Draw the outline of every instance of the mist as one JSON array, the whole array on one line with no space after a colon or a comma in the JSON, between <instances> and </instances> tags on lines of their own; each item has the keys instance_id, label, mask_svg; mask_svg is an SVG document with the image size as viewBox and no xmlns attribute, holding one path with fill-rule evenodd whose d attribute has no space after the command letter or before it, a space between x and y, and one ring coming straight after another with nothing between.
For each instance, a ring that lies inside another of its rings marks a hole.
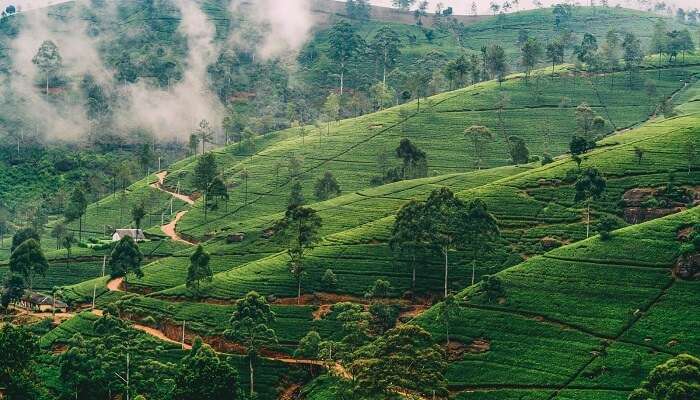
<instances>
[{"instance_id":1,"label":"mist","mask_svg":"<svg viewBox=\"0 0 700 400\"><path fill-rule=\"evenodd\" d=\"M263 35L258 46L254 49L256 54L263 59L270 59L296 53L310 38L311 33L316 21L311 9L311 3L307 0L257 0L253 2L240 0L232 0L230 8L230 12L234 15L244 12L248 18L262 29ZM238 35L234 35L233 41L242 44Z\"/></svg>"}]
</instances>

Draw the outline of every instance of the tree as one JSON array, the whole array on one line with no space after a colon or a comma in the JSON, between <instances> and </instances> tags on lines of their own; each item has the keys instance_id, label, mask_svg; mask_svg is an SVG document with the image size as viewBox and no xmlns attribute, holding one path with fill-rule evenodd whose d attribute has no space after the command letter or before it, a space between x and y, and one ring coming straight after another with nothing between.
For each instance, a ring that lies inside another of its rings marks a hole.
<instances>
[{"instance_id":1,"label":"tree","mask_svg":"<svg viewBox=\"0 0 700 400\"><path fill-rule=\"evenodd\" d=\"M353 360L349 368L350 372L353 377L354 391L363 394L371 395L378 394L388 394L406 390L427 395L436 394L442 396L447 393L447 383L444 376L447 366L444 352L440 346L434 343L430 334L417 325L407 324L392 329L372 342L360 348L353 353Z\"/></svg>"},{"instance_id":2,"label":"tree","mask_svg":"<svg viewBox=\"0 0 700 400\"><path fill-rule=\"evenodd\" d=\"M41 381L37 374L39 370L38 359L41 354L37 340L30 330L24 327L11 324L4 324L0 329L0 351L3 361L0 365L0 385L3 389L4 395L10 400L35 400L46 397L39 385Z\"/></svg>"},{"instance_id":3,"label":"tree","mask_svg":"<svg viewBox=\"0 0 700 400\"><path fill-rule=\"evenodd\" d=\"M570 151L573 156L578 156L588 151L590 147L589 142L584 138L580 136L576 135L572 139L570 143Z\"/></svg>"},{"instance_id":4,"label":"tree","mask_svg":"<svg viewBox=\"0 0 700 400\"><path fill-rule=\"evenodd\" d=\"M322 178L319 178L316 182L314 191L315 195L318 200L322 201L339 196L341 192L341 189L339 184L331 172L327 171Z\"/></svg>"},{"instance_id":5,"label":"tree","mask_svg":"<svg viewBox=\"0 0 700 400\"><path fill-rule=\"evenodd\" d=\"M520 164L525 164L529 162L529 151L524 140L517 136L510 136L509 139L510 145L509 150L513 163L517 165Z\"/></svg>"},{"instance_id":6,"label":"tree","mask_svg":"<svg viewBox=\"0 0 700 400\"><path fill-rule=\"evenodd\" d=\"M250 177L250 173L248 169L244 167L241 171L239 175L240 177L244 182L244 195L245 193L244 202L246 205L248 202L248 180Z\"/></svg>"},{"instance_id":7,"label":"tree","mask_svg":"<svg viewBox=\"0 0 700 400\"><path fill-rule=\"evenodd\" d=\"M298 293L297 300L299 305L301 301L301 281L306 272L305 270L304 259L306 251L313 247L319 239L319 232L322 223L321 219L313 209L296 205L290 205L287 210L284 217L276 223L276 232L280 232L287 242L287 253L289 257L288 265L292 274L297 282Z\"/></svg>"},{"instance_id":8,"label":"tree","mask_svg":"<svg viewBox=\"0 0 700 400\"><path fill-rule=\"evenodd\" d=\"M189 139L188 146L190 156L191 155L196 155L200 140L199 136L195 133L191 133Z\"/></svg>"},{"instance_id":9,"label":"tree","mask_svg":"<svg viewBox=\"0 0 700 400\"><path fill-rule=\"evenodd\" d=\"M209 192L211 197L215 199L215 203L218 205L219 198L225 201L226 208L227 210L229 197L228 193L228 189L226 185L221 178L217 177L211 183ZM246 196L247 194L247 180L246 182Z\"/></svg>"},{"instance_id":10,"label":"tree","mask_svg":"<svg viewBox=\"0 0 700 400\"><path fill-rule=\"evenodd\" d=\"M445 328L446 343L449 348L450 342L450 328L451 320L459 315L459 305L455 296L453 295L449 295L443 299L443 301L438 304L437 309L437 318L444 324Z\"/></svg>"},{"instance_id":11,"label":"tree","mask_svg":"<svg viewBox=\"0 0 700 400\"><path fill-rule=\"evenodd\" d=\"M298 346L294 353L294 356L307 359L317 359L319 354L319 346L321 342L321 337L316 331L312 330L307 333L299 342Z\"/></svg>"},{"instance_id":12,"label":"tree","mask_svg":"<svg viewBox=\"0 0 700 400\"><path fill-rule=\"evenodd\" d=\"M575 114L576 120L579 130L584 136L587 139L593 127L593 122L595 118L595 113L591 107L585 102L579 105L576 109Z\"/></svg>"},{"instance_id":13,"label":"tree","mask_svg":"<svg viewBox=\"0 0 700 400\"><path fill-rule=\"evenodd\" d=\"M526 69L526 82L529 78L530 74L532 70L537 64L541 58L543 54L543 50L542 46L539 41L535 38L529 38L523 45L521 49L522 55L521 62L522 66Z\"/></svg>"},{"instance_id":14,"label":"tree","mask_svg":"<svg viewBox=\"0 0 700 400\"><path fill-rule=\"evenodd\" d=\"M362 21L366 21L370 19L371 13L371 8L368 0L348 0L346 3L346 13L350 18Z\"/></svg>"},{"instance_id":15,"label":"tree","mask_svg":"<svg viewBox=\"0 0 700 400\"><path fill-rule=\"evenodd\" d=\"M18 301L24 296L26 289L26 282L22 275L11 273L7 273L4 278L2 291L0 293L0 307L6 309L7 309L9 305Z\"/></svg>"},{"instance_id":16,"label":"tree","mask_svg":"<svg viewBox=\"0 0 700 400\"><path fill-rule=\"evenodd\" d=\"M132 273L141 279L144 275L141 268L143 256L134 239L129 236L125 236L116 244L111 254L109 264L111 277L112 279L120 277L124 277L124 287L126 292L128 292L128 274Z\"/></svg>"},{"instance_id":17,"label":"tree","mask_svg":"<svg viewBox=\"0 0 700 400\"><path fill-rule=\"evenodd\" d=\"M398 33L388 26L384 26L379 29L370 43L369 47L378 64L382 69L382 83L386 86L387 73L396 65L398 57L400 57L401 52L399 47L401 43Z\"/></svg>"},{"instance_id":18,"label":"tree","mask_svg":"<svg viewBox=\"0 0 700 400\"><path fill-rule=\"evenodd\" d=\"M202 281L211 282L213 277L213 273L209 264L210 262L210 256L200 244L195 251L190 257L190 263L188 270L186 281L186 287L194 292L195 295L199 295L200 284Z\"/></svg>"},{"instance_id":19,"label":"tree","mask_svg":"<svg viewBox=\"0 0 700 400\"><path fill-rule=\"evenodd\" d=\"M195 132L202 144L202 155L205 151L205 147L207 143L213 143L214 137L214 131L211 127L209 122L205 119L202 119L199 124L198 128Z\"/></svg>"},{"instance_id":20,"label":"tree","mask_svg":"<svg viewBox=\"0 0 700 400\"><path fill-rule=\"evenodd\" d=\"M432 191L425 204L425 213L424 220L426 224L427 242L440 251L444 258L444 296L448 296L448 272L449 262L448 258L449 252L457 246L457 242L464 237L466 227L459 220L458 216L463 212L466 207L463 201L457 198L452 191L445 187Z\"/></svg>"},{"instance_id":21,"label":"tree","mask_svg":"<svg viewBox=\"0 0 700 400\"><path fill-rule=\"evenodd\" d=\"M275 315L271 310L269 305L263 296L255 292L250 292L244 298L237 301L235 305L235 309L230 321L231 328L224 333L227 338L241 342L246 347L249 362L250 380L250 397L254 396L255 381L254 368L260 350L263 345L273 345L277 343L277 338L274 330L268 327L275 321Z\"/></svg>"},{"instance_id":22,"label":"tree","mask_svg":"<svg viewBox=\"0 0 700 400\"><path fill-rule=\"evenodd\" d=\"M32 239L40 243L40 236L34 228L24 228L13 235L11 244L10 253L14 252L16 248L26 241Z\"/></svg>"},{"instance_id":23,"label":"tree","mask_svg":"<svg viewBox=\"0 0 700 400\"><path fill-rule=\"evenodd\" d=\"M689 138L686 142L683 147L683 153L687 161L687 172L690 176L693 165L697 165L696 164L699 154L698 149L693 139Z\"/></svg>"},{"instance_id":24,"label":"tree","mask_svg":"<svg viewBox=\"0 0 700 400\"><path fill-rule=\"evenodd\" d=\"M239 382L236 370L227 360L222 360L211 347L203 343L200 338L196 338L191 351L181 360L177 373L173 395L173 400L235 400L244 398L239 392Z\"/></svg>"},{"instance_id":25,"label":"tree","mask_svg":"<svg viewBox=\"0 0 700 400\"><path fill-rule=\"evenodd\" d=\"M641 387L632 392L629 397L629 400L683 400L700 398L700 359L688 354L681 354L670 359L662 364L655 367L649 374L646 380L642 382Z\"/></svg>"},{"instance_id":26,"label":"tree","mask_svg":"<svg viewBox=\"0 0 700 400\"><path fill-rule=\"evenodd\" d=\"M344 92L344 77L348 63L364 45L363 39L356 33L356 29L350 24L344 21L339 21L329 30L329 56L337 65L340 76L340 97Z\"/></svg>"},{"instance_id":27,"label":"tree","mask_svg":"<svg viewBox=\"0 0 700 400\"><path fill-rule=\"evenodd\" d=\"M564 59L564 45L558 41L549 43L546 47L546 57L552 64L552 79L553 77L554 69L556 64L563 63Z\"/></svg>"},{"instance_id":28,"label":"tree","mask_svg":"<svg viewBox=\"0 0 700 400\"><path fill-rule=\"evenodd\" d=\"M67 256L67 261L70 261L71 257L71 251L73 246L76 242L73 232L67 232L62 238L60 244L66 249L67 253L66 258Z\"/></svg>"},{"instance_id":29,"label":"tree","mask_svg":"<svg viewBox=\"0 0 700 400\"><path fill-rule=\"evenodd\" d=\"M594 168L588 168L580 174L576 181L575 188L576 192L574 200L578 202L582 201L586 203L586 226L586 237L590 237L590 209L591 201L600 199L606 190L607 186L606 180L598 169Z\"/></svg>"},{"instance_id":30,"label":"tree","mask_svg":"<svg viewBox=\"0 0 700 400\"><path fill-rule=\"evenodd\" d=\"M79 240L82 241L82 223L83 217L87 209L88 201L83 190L79 187L76 187L72 193L68 204L64 213L65 218L67 222L78 220L79 226Z\"/></svg>"},{"instance_id":31,"label":"tree","mask_svg":"<svg viewBox=\"0 0 700 400\"><path fill-rule=\"evenodd\" d=\"M323 112L326 117L326 121L327 125L328 135L330 135L330 122L337 121L340 115L340 97L334 93L330 93L326 99L323 106Z\"/></svg>"},{"instance_id":32,"label":"tree","mask_svg":"<svg viewBox=\"0 0 700 400\"><path fill-rule=\"evenodd\" d=\"M600 236L601 240L606 241L612 239L612 232L617 229L620 228L620 224L617 219L611 216L606 215L598 222L597 226L597 230Z\"/></svg>"},{"instance_id":33,"label":"tree","mask_svg":"<svg viewBox=\"0 0 700 400\"><path fill-rule=\"evenodd\" d=\"M408 139L404 138L400 142L395 151L396 157L402 159L401 179L411 179L421 177L425 177L427 174L427 156L425 152L420 149Z\"/></svg>"},{"instance_id":34,"label":"tree","mask_svg":"<svg viewBox=\"0 0 700 400\"><path fill-rule=\"evenodd\" d=\"M399 253L405 253L409 255L410 259L410 265L412 272L412 288L415 292L416 282L416 269L417 267L416 258L419 253L421 246L427 239L425 215L425 210L422 204L413 200L402 206L395 218L389 243L392 250Z\"/></svg>"},{"instance_id":35,"label":"tree","mask_svg":"<svg viewBox=\"0 0 700 400\"><path fill-rule=\"evenodd\" d=\"M627 70L629 83L630 87L632 87L632 82L633 73L636 71L643 60L644 56L641 46L640 40L632 33L626 33L622 43L623 53L623 58L625 62L625 69Z\"/></svg>"},{"instance_id":36,"label":"tree","mask_svg":"<svg viewBox=\"0 0 700 400\"><path fill-rule=\"evenodd\" d=\"M374 110L382 110L387 107L391 106L394 100L393 89L380 82L378 82L370 87L370 98L373 104Z\"/></svg>"},{"instance_id":37,"label":"tree","mask_svg":"<svg viewBox=\"0 0 700 400\"><path fill-rule=\"evenodd\" d=\"M482 161L482 157L481 153L483 142L485 142L493 139L493 134L490 129L484 126L473 125L465 129L464 133L467 138L471 140L474 148L475 162L477 169L481 170Z\"/></svg>"},{"instance_id":38,"label":"tree","mask_svg":"<svg viewBox=\"0 0 700 400\"><path fill-rule=\"evenodd\" d=\"M472 250L472 286L475 282L475 272L480 252L489 247L493 241L500 237L500 233L496 219L488 210L487 206L484 201L478 198L468 203L464 211L457 216L458 221L454 222L460 224L461 234L463 243L469 244Z\"/></svg>"},{"instance_id":39,"label":"tree","mask_svg":"<svg viewBox=\"0 0 700 400\"><path fill-rule=\"evenodd\" d=\"M494 44L486 48L486 64L487 68L491 75L496 77L500 85L504 80L508 69L504 49L500 45Z\"/></svg>"},{"instance_id":40,"label":"tree","mask_svg":"<svg viewBox=\"0 0 700 400\"><path fill-rule=\"evenodd\" d=\"M57 223L52 229L51 234L51 236L55 238L56 240L56 249L60 249L63 238L68 232L68 230L65 224L61 223Z\"/></svg>"},{"instance_id":41,"label":"tree","mask_svg":"<svg viewBox=\"0 0 700 400\"><path fill-rule=\"evenodd\" d=\"M416 25L421 26L423 25L422 19L427 16L428 1L423 0L419 0L418 5L418 6L414 11L414 17L416 21Z\"/></svg>"},{"instance_id":42,"label":"tree","mask_svg":"<svg viewBox=\"0 0 700 400\"><path fill-rule=\"evenodd\" d=\"M141 227L141 223L143 219L146 215L146 211L144 202L141 201L133 205L133 207L131 211L132 216L136 229L140 229Z\"/></svg>"},{"instance_id":43,"label":"tree","mask_svg":"<svg viewBox=\"0 0 700 400\"><path fill-rule=\"evenodd\" d=\"M326 290L330 290L336 288L338 281L336 276L332 269L327 269L324 274L321 280L322 285Z\"/></svg>"},{"instance_id":44,"label":"tree","mask_svg":"<svg viewBox=\"0 0 700 400\"><path fill-rule=\"evenodd\" d=\"M294 179L291 186L290 191L290 196L288 202L288 207L297 207L305 204L305 199L303 195L303 189L301 183L298 179Z\"/></svg>"},{"instance_id":45,"label":"tree","mask_svg":"<svg viewBox=\"0 0 700 400\"><path fill-rule=\"evenodd\" d=\"M9 270L13 273L22 275L28 284L29 290L32 290L34 277L38 275L44 276L49 266L48 262L45 257L38 241L34 239L28 239L18 246L12 253L10 257Z\"/></svg>"},{"instance_id":46,"label":"tree","mask_svg":"<svg viewBox=\"0 0 700 400\"><path fill-rule=\"evenodd\" d=\"M634 154L638 164L641 165L642 161L645 151L644 149L638 146L635 146L634 149Z\"/></svg>"},{"instance_id":47,"label":"tree","mask_svg":"<svg viewBox=\"0 0 700 400\"><path fill-rule=\"evenodd\" d=\"M212 153L207 153L198 158L194 170L192 181L194 188L202 193L204 197L204 220L207 221L208 197L211 187L211 185L215 178L219 175L216 160Z\"/></svg>"},{"instance_id":48,"label":"tree","mask_svg":"<svg viewBox=\"0 0 700 400\"><path fill-rule=\"evenodd\" d=\"M403 11L409 10L414 4L416 0L392 0L392 4L394 7L399 9Z\"/></svg>"},{"instance_id":49,"label":"tree","mask_svg":"<svg viewBox=\"0 0 700 400\"><path fill-rule=\"evenodd\" d=\"M46 79L45 94L49 95L49 84L51 75L56 73L60 70L62 63L62 58L57 46L53 41L47 40L42 43L32 61L33 64L36 65L39 70L45 74Z\"/></svg>"}]
</instances>

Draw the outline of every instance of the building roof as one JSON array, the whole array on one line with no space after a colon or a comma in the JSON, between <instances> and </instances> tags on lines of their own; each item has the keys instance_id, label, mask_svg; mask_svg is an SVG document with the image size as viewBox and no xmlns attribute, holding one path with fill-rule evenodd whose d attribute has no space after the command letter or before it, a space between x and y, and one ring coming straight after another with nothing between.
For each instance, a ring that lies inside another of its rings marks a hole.
<instances>
[{"instance_id":1,"label":"building roof","mask_svg":"<svg viewBox=\"0 0 700 400\"><path fill-rule=\"evenodd\" d=\"M116 229L113 238L118 239L125 238L123 237L129 236L136 240L144 240L145 236L142 230L140 229Z\"/></svg>"},{"instance_id":2,"label":"building roof","mask_svg":"<svg viewBox=\"0 0 700 400\"><path fill-rule=\"evenodd\" d=\"M36 292L27 292L22 298L22 300L29 303L37 306L46 305L54 306L54 297L46 295ZM67 304L59 300L55 300L55 308L66 308Z\"/></svg>"}]
</instances>

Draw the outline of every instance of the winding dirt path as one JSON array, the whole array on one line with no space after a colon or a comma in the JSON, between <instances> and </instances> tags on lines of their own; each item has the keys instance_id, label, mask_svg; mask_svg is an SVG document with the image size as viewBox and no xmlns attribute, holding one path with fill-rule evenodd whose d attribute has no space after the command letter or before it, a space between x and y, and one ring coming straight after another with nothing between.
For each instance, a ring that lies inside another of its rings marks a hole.
<instances>
[{"instance_id":1,"label":"winding dirt path","mask_svg":"<svg viewBox=\"0 0 700 400\"><path fill-rule=\"evenodd\" d=\"M167 224L162 226L161 227L162 232L168 236L171 240L183 243L189 245L194 245L196 244L186 240L179 235L176 230L176 225L188 211L179 211L173 220Z\"/></svg>"},{"instance_id":2,"label":"winding dirt path","mask_svg":"<svg viewBox=\"0 0 700 400\"><path fill-rule=\"evenodd\" d=\"M106 286L109 291L112 292L119 292L123 291L121 287L123 283L124 279L123 277L119 277L108 281L108 282Z\"/></svg>"},{"instance_id":3,"label":"winding dirt path","mask_svg":"<svg viewBox=\"0 0 700 400\"><path fill-rule=\"evenodd\" d=\"M164 181L167 176L168 172L166 171L162 171L157 173L158 181L150 185L152 187L169 194L174 197L192 206L195 202L191 197L168 190L164 185Z\"/></svg>"},{"instance_id":4,"label":"winding dirt path","mask_svg":"<svg viewBox=\"0 0 700 400\"><path fill-rule=\"evenodd\" d=\"M171 240L189 245L193 245L196 244L186 240L177 234L176 227L177 223L181 220L188 211L184 210L177 213L174 219L167 224L161 226L161 231L171 239ZM175 198L180 200L189 205L193 205L195 202L191 197L168 190L164 185L164 181L168 173L167 171L162 171L156 174L158 181L149 185L152 187L168 194Z\"/></svg>"}]
</instances>

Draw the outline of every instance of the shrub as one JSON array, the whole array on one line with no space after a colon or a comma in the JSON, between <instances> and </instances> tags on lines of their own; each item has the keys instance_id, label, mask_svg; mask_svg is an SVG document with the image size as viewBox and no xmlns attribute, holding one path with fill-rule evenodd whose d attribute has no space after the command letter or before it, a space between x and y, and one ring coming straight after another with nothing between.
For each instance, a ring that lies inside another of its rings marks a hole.
<instances>
[{"instance_id":1,"label":"shrub","mask_svg":"<svg viewBox=\"0 0 700 400\"><path fill-rule=\"evenodd\" d=\"M612 238L612 231L620 228L621 226L620 222L615 218L611 216L604 216L597 225L597 229L600 235L602 241L606 241Z\"/></svg>"},{"instance_id":2,"label":"shrub","mask_svg":"<svg viewBox=\"0 0 700 400\"><path fill-rule=\"evenodd\" d=\"M327 269L324 274L321 281L322 283L323 288L327 290L334 289L337 285L337 278L333 271L331 269Z\"/></svg>"},{"instance_id":3,"label":"shrub","mask_svg":"<svg viewBox=\"0 0 700 400\"><path fill-rule=\"evenodd\" d=\"M544 153L542 156L541 163L542 165L546 165L552 163L554 160L552 156L548 153Z\"/></svg>"}]
</instances>

